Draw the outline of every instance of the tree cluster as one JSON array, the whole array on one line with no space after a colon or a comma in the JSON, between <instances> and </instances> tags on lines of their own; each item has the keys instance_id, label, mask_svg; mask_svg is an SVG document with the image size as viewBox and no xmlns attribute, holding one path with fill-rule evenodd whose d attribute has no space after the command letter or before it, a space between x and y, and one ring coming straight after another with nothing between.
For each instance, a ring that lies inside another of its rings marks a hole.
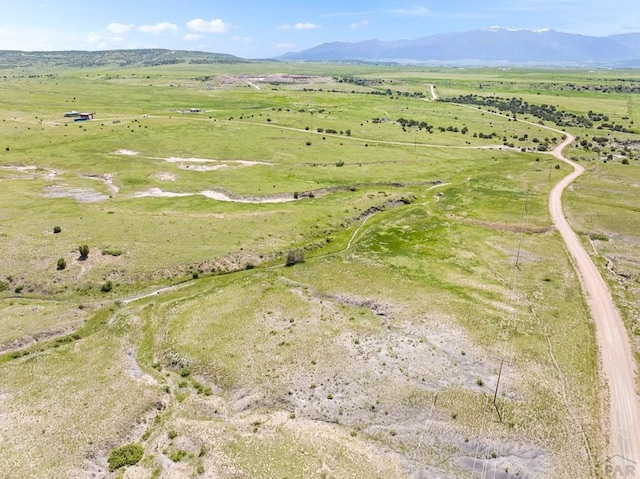
<instances>
[{"instance_id":1,"label":"tree cluster","mask_svg":"<svg viewBox=\"0 0 640 479\"><path fill-rule=\"evenodd\" d=\"M587 116L583 115L577 115L573 113L560 110L554 106L545 104L539 105L531 104L519 98L510 98L508 99L496 96L482 96L475 94L469 94L456 97L439 99L439 101L461 104L484 106L502 112L511 112L515 119L517 114L526 115L531 115L543 121L553 122L559 126L593 128L593 120Z\"/></svg>"}]
</instances>

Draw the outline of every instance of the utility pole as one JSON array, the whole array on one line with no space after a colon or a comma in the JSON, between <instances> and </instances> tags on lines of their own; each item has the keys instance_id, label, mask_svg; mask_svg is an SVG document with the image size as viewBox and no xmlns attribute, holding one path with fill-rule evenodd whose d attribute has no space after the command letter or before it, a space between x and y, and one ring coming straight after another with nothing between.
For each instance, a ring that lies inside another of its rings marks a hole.
<instances>
[{"instance_id":1,"label":"utility pole","mask_svg":"<svg viewBox=\"0 0 640 479\"><path fill-rule=\"evenodd\" d=\"M501 378L502 370L503 370L504 358L501 359L501 360L498 378L496 385L493 401L494 406L496 406L497 396L499 388L499 386Z\"/></svg>"},{"instance_id":2,"label":"utility pole","mask_svg":"<svg viewBox=\"0 0 640 479\"><path fill-rule=\"evenodd\" d=\"M493 402L494 408L499 418L501 424L503 421L503 419L498 406L497 400L497 396L499 388L504 361L504 357L501 360L498 378L494 395Z\"/></svg>"}]
</instances>

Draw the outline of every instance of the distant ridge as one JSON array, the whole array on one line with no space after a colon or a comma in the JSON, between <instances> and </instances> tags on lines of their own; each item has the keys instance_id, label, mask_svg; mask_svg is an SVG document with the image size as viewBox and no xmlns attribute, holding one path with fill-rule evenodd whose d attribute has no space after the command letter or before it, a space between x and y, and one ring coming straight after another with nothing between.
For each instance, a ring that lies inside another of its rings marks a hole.
<instances>
[{"instance_id":1,"label":"distant ridge","mask_svg":"<svg viewBox=\"0 0 640 479\"><path fill-rule=\"evenodd\" d=\"M133 49L129 50L79 51L47 51L31 52L7 50L0 50L0 68L57 67L83 68L108 66L113 67L144 67L177 64L193 64L242 63L250 61L232 55L224 54L192 51L157 49Z\"/></svg>"},{"instance_id":2,"label":"distant ridge","mask_svg":"<svg viewBox=\"0 0 640 479\"><path fill-rule=\"evenodd\" d=\"M479 30L441 34L410 40L387 41L369 40L352 43L346 42L325 43L304 51L287 53L278 58L284 60L321 61L373 61L410 63L414 62L438 64L497 64L522 65L640 67L640 33L633 33L600 37L571 34L546 29L538 30L512 29L497 27L491 27Z\"/></svg>"}]
</instances>

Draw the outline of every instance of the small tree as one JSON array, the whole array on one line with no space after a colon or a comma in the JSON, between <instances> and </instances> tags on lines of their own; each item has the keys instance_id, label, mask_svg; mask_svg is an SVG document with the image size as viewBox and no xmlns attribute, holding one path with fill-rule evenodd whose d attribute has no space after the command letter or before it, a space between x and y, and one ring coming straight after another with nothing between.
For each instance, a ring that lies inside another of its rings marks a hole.
<instances>
[{"instance_id":1,"label":"small tree","mask_svg":"<svg viewBox=\"0 0 640 479\"><path fill-rule=\"evenodd\" d=\"M86 245L80 245L79 248L80 257L79 259L83 261L87 259L89 254L89 249L88 245L84 244Z\"/></svg>"},{"instance_id":2,"label":"small tree","mask_svg":"<svg viewBox=\"0 0 640 479\"><path fill-rule=\"evenodd\" d=\"M305 259L305 255L302 249L297 248L288 251L286 261L286 266L292 266L299 263L304 263Z\"/></svg>"},{"instance_id":3,"label":"small tree","mask_svg":"<svg viewBox=\"0 0 640 479\"><path fill-rule=\"evenodd\" d=\"M60 226L54 226L53 231L54 235L55 234L61 233L62 230Z\"/></svg>"},{"instance_id":4,"label":"small tree","mask_svg":"<svg viewBox=\"0 0 640 479\"><path fill-rule=\"evenodd\" d=\"M59 258L57 262L57 270L59 270L60 271L65 269L67 265L66 260L63 258Z\"/></svg>"}]
</instances>

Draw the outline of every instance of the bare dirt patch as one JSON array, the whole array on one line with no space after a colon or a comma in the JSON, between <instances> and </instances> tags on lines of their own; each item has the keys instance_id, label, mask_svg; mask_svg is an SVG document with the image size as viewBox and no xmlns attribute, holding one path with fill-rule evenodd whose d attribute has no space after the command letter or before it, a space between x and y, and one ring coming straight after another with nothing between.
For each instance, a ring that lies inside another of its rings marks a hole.
<instances>
[{"instance_id":1,"label":"bare dirt patch","mask_svg":"<svg viewBox=\"0 0 640 479\"><path fill-rule=\"evenodd\" d=\"M114 154L118 155L127 156L134 156L139 154L139 152L133 150L125 149L119 149L115 151Z\"/></svg>"},{"instance_id":2,"label":"bare dirt patch","mask_svg":"<svg viewBox=\"0 0 640 479\"><path fill-rule=\"evenodd\" d=\"M45 191L43 196L47 198L72 198L79 203L92 203L105 201L109 199L110 197L91 188L79 188L63 185L52 185L44 188Z\"/></svg>"},{"instance_id":3,"label":"bare dirt patch","mask_svg":"<svg viewBox=\"0 0 640 479\"><path fill-rule=\"evenodd\" d=\"M9 165L7 166L1 166L0 169L12 171L20 174L10 176L4 175L6 179L34 179L38 177L47 180L54 180L63 172L47 168L41 168L36 166L14 165Z\"/></svg>"},{"instance_id":4,"label":"bare dirt patch","mask_svg":"<svg viewBox=\"0 0 640 479\"><path fill-rule=\"evenodd\" d=\"M162 160L171 163L177 164L178 168L191 171L197 171L202 172L213 171L225 168L234 167L247 167L260 165L267 166L272 166L274 163L261 161L237 160L223 160L204 158L186 158L174 157L164 158L154 157L151 159ZM210 163L217 163L214 165L210 165Z\"/></svg>"},{"instance_id":5,"label":"bare dirt patch","mask_svg":"<svg viewBox=\"0 0 640 479\"><path fill-rule=\"evenodd\" d=\"M283 196L261 197L231 197L223 193L215 191L208 190L201 193L203 196L220 201L244 203L253 203L257 204L266 203L280 203L296 201L296 199L292 196Z\"/></svg>"},{"instance_id":6,"label":"bare dirt patch","mask_svg":"<svg viewBox=\"0 0 640 479\"><path fill-rule=\"evenodd\" d=\"M108 188L111 195L116 195L119 191L119 187L113 183L113 175L109 173L102 175L84 175L81 177L96 180L103 182Z\"/></svg>"},{"instance_id":7,"label":"bare dirt patch","mask_svg":"<svg viewBox=\"0 0 640 479\"><path fill-rule=\"evenodd\" d=\"M177 181L178 177L175 174L167 172L159 172L149 176L154 179L158 179L162 181L168 181L172 182Z\"/></svg>"},{"instance_id":8,"label":"bare dirt patch","mask_svg":"<svg viewBox=\"0 0 640 479\"><path fill-rule=\"evenodd\" d=\"M183 193L169 192L165 191L160 188L150 188L150 189L143 191L135 193L132 196L136 198L151 197L178 197L193 196L193 193Z\"/></svg>"},{"instance_id":9,"label":"bare dirt patch","mask_svg":"<svg viewBox=\"0 0 640 479\"><path fill-rule=\"evenodd\" d=\"M278 73L270 74L257 76L241 75L224 75L217 78L218 82L223 85L246 85L260 90L259 84L308 84L333 82L334 80L328 77L324 77L305 75L294 75Z\"/></svg>"},{"instance_id":10,"label":"bare dirt patch","mask_svg":"<svg viewBox=\"0 0 640 479\"><path fill-rule=\"evenodd\" d=\"M151 188L144 191L138 192L131 195L135 198L152 197L183 197L200 195L212 199L219 201L255 204L280 203L296 201L293 195L286 195L263 197L248 197L230 196L223 192L208 190L196 193L181 193L164 191L160 188Z\"/></svg>"}]
</instances>

